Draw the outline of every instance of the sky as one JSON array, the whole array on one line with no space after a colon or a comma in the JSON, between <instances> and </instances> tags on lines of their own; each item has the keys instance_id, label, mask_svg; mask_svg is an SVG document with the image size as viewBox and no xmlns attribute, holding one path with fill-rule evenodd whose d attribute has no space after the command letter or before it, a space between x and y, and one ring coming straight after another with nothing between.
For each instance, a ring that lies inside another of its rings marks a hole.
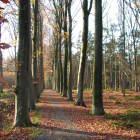
<instances>
[{"instance_id":1,"label":"sky","mask_svg":"<svg viewBox=\"0 0 140 140\"><path fill-rule=\"evenodd\" d=\"M82 32L82 13L80 0L75 1L73 0L72 12L73 22L73 33L72 38L74 43L76 43L77 40L80 32ZM106 28L107 24L107 19L109 22L109 24L117 24L118 14L117 16L118 11L117 4L117 0L108 0L108 3L104 1L106 1L107 0L103 0L103 7L104 10L103 15L103 24ZM10 37L9 31L9 27L8 23L4 23L6 24L2 25L2 35L1 42L10 43L12 46L13 42ZM94 32L94 4L93 7L91 11L91 13L89 17L89 31ZM14 49L13 47L7 50L3 50L3 57L5 58L13 56L13 49ZM7 5L3 4L0 1L0 6L6 8ZM105 10L104 7L105 7L106 7Z\"/></svg>"}]
</instances>

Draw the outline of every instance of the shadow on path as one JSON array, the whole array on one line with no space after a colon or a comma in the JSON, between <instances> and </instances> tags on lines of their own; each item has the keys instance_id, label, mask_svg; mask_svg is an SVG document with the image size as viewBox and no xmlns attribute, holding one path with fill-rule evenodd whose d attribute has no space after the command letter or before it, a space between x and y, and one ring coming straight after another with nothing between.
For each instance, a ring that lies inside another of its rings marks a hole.
<instances>
[{"instance_id":1,"label":"shadow on path","mask_svg":"<svg viewBox=\"0 0 140 140\"><path fill-rule=\"evenodd\" d=\"M41 125L37 127L40 128L43 130L41 134L34 139L37 140L104 140L108 138L110 137L108 136L107 138L104 134L104 136L99 135L95 133L86 132L82 131L71 130L69 129L65 129L53 127L49 127Z\"/></svg>"},{"instance_id":2,"label":"shadow on path","mask_svg":"<svg viewBox=\"0 0 140 140\"><path fill-rule=\"evenodd\" d=\"M118 135L115 135L111 136L110 134L106 134L90 132L86 132L79 128L77 122L74 121L69 113L71 111L71 107L73 107L73 103L66 100L66 98L61 97L59 94L54 91L50 90L44 90L44 91L37 106L39 112L41 112L40 119L40 125L37 126L37 128L41 129L41 134L33 139L38 140L121 140ZM74 107L74 111L79 111L79 107ZM129 139L122 138L122 140L127 140ZM55 123L54 124L54 125L51 124ZM82 124L85 125L87 124Z\"/></svg>"}]
</instances>

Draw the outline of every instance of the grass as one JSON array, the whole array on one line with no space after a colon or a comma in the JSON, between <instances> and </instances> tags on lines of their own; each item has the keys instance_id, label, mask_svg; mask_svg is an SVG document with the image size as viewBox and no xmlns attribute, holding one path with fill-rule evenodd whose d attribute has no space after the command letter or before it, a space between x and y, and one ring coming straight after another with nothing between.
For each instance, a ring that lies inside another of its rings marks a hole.
<instances>
[{"instance_id":1,"label":"grass","mask_svg":"<svg viewBox=\"0 0 140 140\"><path fill-rule=\"evenodd\" d=\"M128 129L139 129L140 131L140 110L136 109L131 109L125 112L126 113L118 114L106 114L105 118L110 120L113 126L118 127L124 127Z\"/></svg>"},{"instance_id":2,"label":"grass","mask_svg":"<svg viewBox=\"0 0 140 140\"><path fill-rule=\"evenodd\" d=\"M10 94L11 93L5 92L0 92L0 99L8 98Z\"/></svg>"},{"instance_id":3,"label":"grass","mask_svg":"<svg viewBox=\"0 0 140 140\"><path fill-rule=\"evenodd\" d=\"M34 113L32 120L32 123L35 125L39 125L40 123L40 113L36 110ZM30 138L32 139L41 134L41 132L40 128L32 127L32 130L30 134L29 135Z\"/></svg>"},{"instance_id":4,"label":"grass","mask_svg":"<svg viewBox=\"0 0 140 140\"><path fill-rule=\"evenodd\" d=\"M140 96L136 95L138 96L134 96L133 100L136 101L140 101Z\"/></svg>"}]
</instances>

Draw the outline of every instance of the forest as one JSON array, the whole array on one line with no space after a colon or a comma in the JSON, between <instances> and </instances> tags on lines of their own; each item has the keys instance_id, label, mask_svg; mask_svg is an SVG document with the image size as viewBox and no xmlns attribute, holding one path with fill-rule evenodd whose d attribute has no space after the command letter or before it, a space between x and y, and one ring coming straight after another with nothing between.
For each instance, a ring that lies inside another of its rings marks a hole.
<instances>
[{"instance_id":1,"label":"forest","mask_svg":"<svg viewBox=\"0 0 140 140\"><path fill-rule=\"evenodd\" d=\"M140 0L0 0L0 140L93 140L140 140Z\"/></svg>"}]
</instances>

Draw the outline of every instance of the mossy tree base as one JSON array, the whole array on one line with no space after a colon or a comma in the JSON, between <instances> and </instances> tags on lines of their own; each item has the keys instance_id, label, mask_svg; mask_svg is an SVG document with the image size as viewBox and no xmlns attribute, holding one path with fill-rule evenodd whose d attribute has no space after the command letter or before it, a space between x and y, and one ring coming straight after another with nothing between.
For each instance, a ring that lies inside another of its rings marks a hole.
<instances>
[{"instance_id":1,"label":"mossy tree base","mask_svg":"<svg viewBox=\"0 0 140 140\"><path fill-rule=\"evenodd\" d=\"M101 107L97 107L93 106L92 109L92 114L94 115L103 116L105 113L103 108Z\"/></svg>"},{"instance_id":2,"label":"mossy tree base","mask_svg":"<svg viewBox=\"0 0 140 140\"><path fill-rule=\"evenodd\" d=\"M33 126L32 122L29 120L24 120L26 121L20 120L19 120L14 123L14 127L29 127Z\"/></svg>"}]
</instances>

